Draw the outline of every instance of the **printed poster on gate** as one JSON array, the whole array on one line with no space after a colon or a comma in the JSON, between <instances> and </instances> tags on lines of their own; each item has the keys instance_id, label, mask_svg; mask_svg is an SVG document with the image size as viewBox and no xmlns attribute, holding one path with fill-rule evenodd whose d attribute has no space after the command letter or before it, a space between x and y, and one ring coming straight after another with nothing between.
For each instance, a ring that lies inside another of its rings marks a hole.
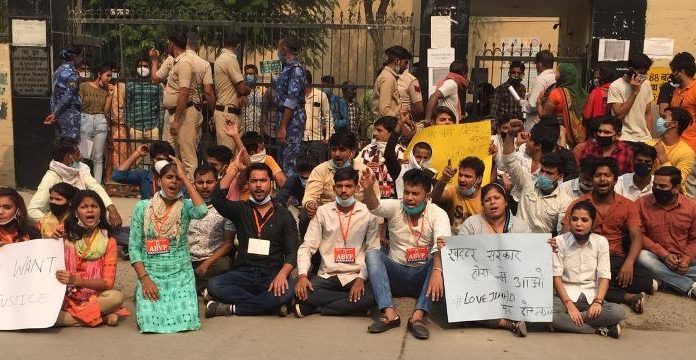
<instances>
[{"instance_id":1,"label":"printed poster on gate","mask_svg":"<svg viewBox=\"0 0 696 360\"><path fill-rule=\"evenodd\" d=\"M552 250L547 242L551 234L486 234L484 235L466 235L450 237L441 251L448 321L453 322L472 321L504 318L516 321L539 322L551 322L553 314Z\"/></svg>"}]
</instances>

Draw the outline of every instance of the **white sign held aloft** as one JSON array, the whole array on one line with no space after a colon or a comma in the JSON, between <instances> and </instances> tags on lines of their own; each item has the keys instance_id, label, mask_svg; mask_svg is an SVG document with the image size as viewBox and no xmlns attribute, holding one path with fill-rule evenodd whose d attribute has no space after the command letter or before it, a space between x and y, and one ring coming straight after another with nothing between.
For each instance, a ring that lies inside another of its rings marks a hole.
<instances>
[{"instance_id":1,"label":"white sign held aloft","mask_svg":"<svg viewBox=\"0 0 696 360\"><path fill-rule=\"evenodd\" d=\"M442 248L442 259L448 318L449 322L472 321L504 318L516 321L543 322L551 322L553 313L552 304L552 252L547 242L550 234L489 234L487 235L469 235L450 237L447 241L447 246Z\"/></svg>"},{"instance_id":2,"label":"white sign held aloft","mask_svg":"<svg viewBox=\"0 0 696 360\"><path fill-rule=\"evenodd\" d=\"M0 330L10 330L52 327L55 323L65 296L66 286L58 282L55 275L57 271L65 269L63 241L54 239L38 239L18 243L5 245L0 247Z\"/></svg>"}]
</instances>

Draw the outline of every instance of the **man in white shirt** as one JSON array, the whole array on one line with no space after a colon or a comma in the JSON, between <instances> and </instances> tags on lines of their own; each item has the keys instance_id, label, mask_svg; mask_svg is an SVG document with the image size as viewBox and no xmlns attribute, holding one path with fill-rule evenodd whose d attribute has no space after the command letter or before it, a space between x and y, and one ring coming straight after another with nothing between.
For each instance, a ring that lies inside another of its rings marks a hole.
<instances>
[{"instance_id":1,"label":"man in white shirt","mask_svg":"<svg viewBox=\"0 0 696 360\"><path fill-rule=\"evenodd\" d=\"M652 193L652 184L654 176L650 175L657 157L657 153L654 147L639 142L634 148L633 167L635 173L627 173L620 176L615 184L614 191L619 194L634 202L641 197Z\"/></svg>"},{"instance_id":2,"label":"man in white shirt","mask_svg":"<svg viewBox=\"0 0 696 360\"><path fill-rule=\"evenodd\" d=\"M333 131L332 117L328 98L326 94L319 89L311 86L312 82L312 72L306 71L307 86L305 88L305 110L307 118L305 126L303 141L303 145L314 158L319 161L323 161L327 158L328 140Z\"/></svg>"},{"instance_id":3,"label":"man in white shirt","mask_svg":"<svg viewBox=\"0 0 696 360\"><path fill-rule=\"evenodd\" d=\"M595 157L591 156L587 156L580 161L579 173L579 177L574 179L563 182L559 187L560 191L566 193L574 200L585 194L589 193L592 189L592 182L594 167Z\"/></svg>"},{"instance_id":4,"label":"man in white shirt","mask_svg":"<svg viewBox=\"0 0 696 360\"><path fill-rule=\"evenodd\" d=\"M465 115L463 111L462 101L466 99L460 99L459 92L465 92L468 86L468 78L467 80L468 67L464 61L454 61L450 66L448 75L438 86L436 90L430 97L426 106L426 120L433 120L432 116L437 106L444 106L451 110L455 115L455 123L458 123Z\"/></svg>"},{"instance_id":5,"label":"man in white shirt","mask_svg":"<svg viewBox=\"0 0 696 360\"><path fill-rule=\"evenodd\" d=\"M375 177L370 169L365 169L360 183L364 189L364 201L374 216L387 218L389 233L389 255L377 249L367 251L366 256L367 267L374 295L379 308L385 315L367 328L369 333L380 333L400 326L401 321L395 310L391 295L417 297L415 309L408 323L408 329L417 339L426 339L430 336L424 318L430 310L433 302L443 298L444 292L440 251L436 246L436 240L451 235L449 220L445 211L426 199L432 188L432 176L427 170L411 169L404 174L404 191L403 200L391 199L379 199L373 188Z\"/></svg>"},{"instance_id":6,"label":"man in white shirt","mask_svg":"<svg viewBox=\"0 0 696 360\"><path fill-rule=\"evenodd\" d=\"M379 250L380 246L377 234L378 228L377 218L370 213L365 204L357 201L354 196L358 188L359 173L351 168L341 168L334 173L334 190L337 195L335 201L320 206L311 221L304 239L298 250L298 281L295 288L297 299L294 306L295 316L302 317L316 313L324 315L364 315L375 305L371 287L366 283L368 274L365 262L365 252L371 250ZM321 265L316 276L310 280L308 276L311 265L311 258L318 251L321 257Z\"/></svg>"},{"instance_id":7,"label":"man in white shirt","mask_svg":"<svg viewBox=\"0 0 696 360\"><path fill-rule=\"evenodd\" d=\"M628 72L618 79L611 83L608 92L607 102L611 107L613 115L622 120L623 126L620 140L631 142L644 142L652 138L650 130L654 128L652 113L652 108L653 96L650 81L646 79L646 75L652 64L652 60L644 54L639 54L629 59L629 67Z\"/></svg>"},{"instance_id":8,"label":"man in white shirt","mask_svg":"<svg viewBox=\"0 0 696 360\"><path fill-rule=\"evenodd\" d=\"M537 112L537 106L545 92L550 86L556 83L556 75L553 68L554 60L554 55L548 50L542 50L535 55L535 63L537 74L536 79L528 95L527 100L521 100L520 104L527 115L527 120L525 123L525 127L528 131L537 123L539 122L539 115Z\"/></svg>"}]
</instances>

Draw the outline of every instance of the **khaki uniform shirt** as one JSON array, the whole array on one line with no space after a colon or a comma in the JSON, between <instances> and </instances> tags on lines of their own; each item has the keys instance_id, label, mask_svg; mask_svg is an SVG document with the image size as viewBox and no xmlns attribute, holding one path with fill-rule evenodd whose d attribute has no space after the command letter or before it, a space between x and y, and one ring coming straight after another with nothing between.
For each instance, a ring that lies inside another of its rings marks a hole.
<instances>
[{"instance_id":1,"label":"khaki uniform shirt","mask_svg":"<svg viewBox=\"0 0 696 360\"><path fill-rule=\"evenodd\" d=\"M203 91L203 85L213 85L213 76L210 63L206 60L197 55L197 53L192 50L186 50L186 52L192 59L192 64L197 86L191 89L194 98L193 103L200 104L204 98Z\"/></svg>"},{"instance_id":2,"label":"khaki uniform shirt","mask_svg":"<svg viewBox=\"0 0 696 360\"><path fill-rule=\"evenodd\" d=\"M240 65L234 52L228 49L222 49L221 53L215 60L214 72L215 88L217 96L217 105L228 106L239 108L239 95L236 90L235 85L243 81L244 77L241 71Z\"/></svg>"},{"instance_id":3,"label":"khaki uniform shirt","mask_svg":"<svg viewBox=\"0 0 696 360\"><path fill-rule=\"evenodd\" d=\"M188 88L191 90L187 101L200 102L200 98L194 89L198 87L193 65L194 60L187 52L182 53L173 60L173 65L168 75L166 85L164 89L163 100L163 105L165 108L172 109L176 107L180 87Z\"/></svg>"},{"instance_id":4,"label":"khaki uniform shirt","mask_svg":"<svg viewBox=\"0 0 696 360\"><path fill-rule=\"evenodd\" d=\"M335 201L334 182L333 178L335 171L331 164L331 159L320 164L313 169L308 179L305 189L305 193L301 204L305 206L308 202L313 201L317 203L317 205L321 205ZM366 167L360 159L353 159L353 168L360 173L360 178L362 178L362 172ZM359 201L363 201L363 187L359 185L354 197ZM380 193L377 181L373 186L373 190L378 197Z\"/></svg>"},{"instance_id":5,"label":"khaki uniform shirt","mask_svg":"<svg viewBox=\"0 0 696 360\"><path fill-rule=\"evenodd\" d=\"M418 79L406 69L399 77L397 82L401 103L401 110L404 111L411 112L413 103L423 102L423 100Z\"/></svg>"},{"instance_id":6,"label":"khaki uniform shirt","mask_svg":"<svg viewBox=\"0 0 696 360\"><path fill-rule=\"evenodd\" d=\"M378 117L389 116L398 117L401 106L400 96L397 82L400 76L390 67L385 66L377 78L374 85L373 104L373 113Z\"/></svg>"}]
</instances>

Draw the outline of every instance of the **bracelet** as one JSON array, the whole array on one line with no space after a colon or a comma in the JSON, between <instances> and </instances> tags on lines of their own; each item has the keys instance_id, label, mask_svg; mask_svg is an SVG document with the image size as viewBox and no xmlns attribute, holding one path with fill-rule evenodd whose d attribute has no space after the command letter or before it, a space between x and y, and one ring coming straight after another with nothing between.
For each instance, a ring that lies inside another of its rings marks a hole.
<instances>
[{"instance_id":1,"label":"bracelet","mask_svg":"<svg viewBox=\"0 0 696 360\"><path fill-rule=\"evenodd\" d=\"M438 267L433 267L432 271L433 270L434 271L438 271L442 273L443 271L443 269Z\"/></svg>"},{"instance_id":2,"label":"bracelet","mask_svg":"<svg viewBox=\"0 0 696 360\"><path fill-rule=\"evenodd\" d=\"M145 278L145 277L149 277L149 275L150 274L146 273L145 274L138 276L138 280L141 280Z\"/></svg>"},{"instance_id":3,"label":"bracelet","mask_svg":"<svg viewBox=\"0 0 696 360\"><path fill-rule=\"evenodd\" d=\"M300 274L299 276L298 274L298 279L301 278L308 278L308 275L306 274Z\"/></svg>"},{"instance_id":4,"label":"bracelet","mask_svg":"<svg viewBox=\"0 0 696 360\"><path fill-rule=\"evenodd\" d=\"M604 299L599 298L595 298L592 303L594 303L592 304L596 303L600 305L603 305Z\"/></svg>"}]
</instances>

